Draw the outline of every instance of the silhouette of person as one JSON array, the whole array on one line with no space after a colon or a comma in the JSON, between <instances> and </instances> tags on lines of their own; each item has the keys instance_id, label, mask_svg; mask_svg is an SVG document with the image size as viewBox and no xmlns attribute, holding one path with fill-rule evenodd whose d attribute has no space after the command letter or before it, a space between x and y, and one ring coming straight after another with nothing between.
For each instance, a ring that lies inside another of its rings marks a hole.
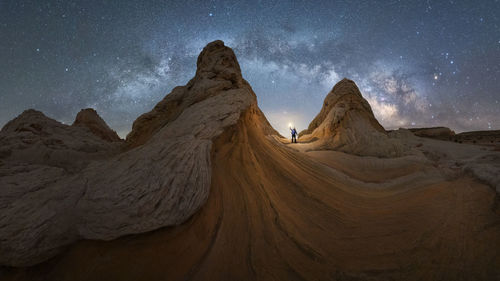
<instances>
[{"instance_id":1,"label":"silhouette of person","mask_svg":"<svg viewBox=\"0 0 500 281\"><path fill-rule=\"evenodd\" d=\"M295 126L292 130L292 128L290 128L292 137L292 143L295 143L293 142L297 143L296 137L297 133L296 128L295 130Z\"/></svg>"}]
</instances>

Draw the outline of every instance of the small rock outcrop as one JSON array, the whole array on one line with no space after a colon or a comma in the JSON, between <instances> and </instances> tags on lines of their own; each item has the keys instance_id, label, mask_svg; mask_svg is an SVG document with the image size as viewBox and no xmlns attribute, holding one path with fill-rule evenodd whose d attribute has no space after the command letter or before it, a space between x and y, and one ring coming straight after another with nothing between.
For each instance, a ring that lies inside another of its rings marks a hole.
<instances>
[{"instance_id":1,"label":"small rock outcrop","mask_svg":"<svg viewBox=\"0 0 500 281\"><path fill-rule=\"evenodd\" d=\"M306 130L302 131L299 135L300 142L310 142L314 150L330 149L363 156L394 157L402 155L405 149L401 143L394 139L389 138L385 130L376 119L369 104L362 96L356 84L351 80L345 78L337 83L326 97L322 108L318 115L315 117Z\"/></svg>"},{"instance_id":2,"label":"small rock outcrop","mask_svg":"<svg viewBox=\"0 0 500 281\"><path fill-rule=\"evenodd\" d=\"M446 127L433 127L429 128L410 128L409 130L415 135L420 137L424 137L442 140L450 140L455 136L455 132L450 129Z\"/></svg>"},{"instance_id":3,"label":"small rock outcrop","mask_svg":"<svg viewBox=\"0 0 500 281\"><path fill-rule=\"evenodd\" d=\"M94 109L90 108L86 108L88 109L83 109L78 113L72 126L86 127L95 135L99 137L104 140L111 142L115 142L122 141L115 131L110 128L105 122L97 113Z\"/></svg>"},{"instance_id":4,"label":"small rock outcrop","mask_svg":"<svg viewBox=\"0 0 500 281\"><path fill-rule=\"evenodd\" d=\"M496 146L496 150L500 152L500 130L489 130L487 131L479 131L463 132L455 135L452 139L455 142L463 143L478 144L483 145Z\"/></svg>"},{"instance_id":5,"label":"small rock outcrop","mask_svg":"<svg viewBox=\"0 0 500 281\"><path fill-rule=\"evenodd\" d=\"M80 170L93 160L98 159L105 158L116 152L116 146L101 139L93 134L89 130L80 127L68 126L46 116L40 111L30 109L25 111L17 117L6 124L0 132L0 159L4 162L18 165L22 165L28 168L31 165L41 165L60 168L69 173L73 173ZM6 179L2 177L0 182Z\"/></svg>"}]
</instances>

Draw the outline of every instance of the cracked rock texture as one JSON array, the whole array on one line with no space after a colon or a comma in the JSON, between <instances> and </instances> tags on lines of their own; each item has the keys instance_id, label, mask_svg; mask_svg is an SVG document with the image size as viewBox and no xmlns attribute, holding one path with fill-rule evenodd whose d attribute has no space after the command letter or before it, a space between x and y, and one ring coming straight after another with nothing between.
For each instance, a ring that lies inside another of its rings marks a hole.
<instances>
[{"instance_id":1,"label":"cracked rock texture","mask_svg":"<svg viewBox=\"0 0 500 281\"><path fill-rule=\"evenodd\" d=\"M176 88L150 112L138 118L125 142L107 142L86 128L62 125L36 112L32 112L8 125L0 135L2 146L0 187L0 263L14 265L34 264L59 252L62 245L71 244L52 260L29 267L0 267L0 280L13 280L305 280L496 280L500 273L500 261L496 245L500 245L500 211L497 194L489 185L498 191L500 153L487 146L469 145L418 137L405 128L387 133L374 118L370 108L352 81L342 80L326 98L324 108L296 144L280 136L271 127L257 105L253 91L242 78L233 52L219 40L207 45L199 57L197 75L185 86ZM74 154L78 164L60 163L54 153L16 156L33 145L43 151L63 151ZM66 146L50 141L56 133ZM411 154L395 158L401 147ZM146 233L117 238L123 234Z\"/></svg>"},{"instance_id":2,"label":"cracked rock texture","mask_svg":"<svg viewBox=\"0 0 500 281\"><path fill-rule=\"evenodd\" d=\"M211 157L212 141L226 129L236 124L244 112L249 110L258 111L256 97L248 83L242 78L240 68L233 51L221 41L214 41L205 47L198 58L196 76L184 86L177 87L155 106L153 110L139 117L134 123L124 146L116 135L92 109L80 111L73 126L68 126L46 117L40 111L28 110L6 125L0 133L0 264L16 266L32 265L47 259L59 252L61 247L80 239L96 239L109 240L128 234L147 232L161 227L183 223L207 201L211 179Z\"/></svg>"}]
</instances>

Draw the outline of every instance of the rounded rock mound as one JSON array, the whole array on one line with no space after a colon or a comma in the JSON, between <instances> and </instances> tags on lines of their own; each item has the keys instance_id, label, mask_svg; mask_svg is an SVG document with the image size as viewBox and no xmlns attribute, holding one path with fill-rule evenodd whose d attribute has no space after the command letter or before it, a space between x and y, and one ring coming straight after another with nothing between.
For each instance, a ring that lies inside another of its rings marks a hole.
<instances>
[{"instance_id":1,"label":"rounded rock mound","mask_svg":"<svg viewBox=\"0 0 500 281\"><path fill-rule=\"evenodd\" d=\"M308 128L299 134L299 138L301 142L309 142L312 150L335 150L362 156L391 157L401 156L405 151L404 146L397 140L389 137L384 129L376 119L368 102L364 99L355 83L351 80L344 78L333 87L326 97L322 108L318 115L313 119Z\"/></svg>"}]
</instances>

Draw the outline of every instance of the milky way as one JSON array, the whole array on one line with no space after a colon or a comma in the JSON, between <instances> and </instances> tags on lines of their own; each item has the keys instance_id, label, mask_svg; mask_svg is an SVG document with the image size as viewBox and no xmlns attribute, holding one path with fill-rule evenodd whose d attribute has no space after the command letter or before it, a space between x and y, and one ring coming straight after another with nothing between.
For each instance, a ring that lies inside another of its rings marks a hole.
<instances>
[{"instance_id":1,"label":"milky way","mask_svg":"<svg viewBox=\"0 0 500 281\"><path fill-rule=\"evenodd\" d=\"M319 111L324 98L336 82L344 77L353 79L371 105L376 116L387 129L402 127L447 126L457 131L493 129L500 129L500 1L200 1L40 1L0 0L0 127L27 108L35 108L60 121L70 123L81 108L92 107L123 137L128 132L134 119L142 113L148 111L175 86L185 84L195 73L197 55L208 42L219 39L234 49L240 63L244 78L248 80L257 95L259 105L275 128L286 134L288 124L293 123L299 130L304 129Z\"/></svg>"}]
</instances>

